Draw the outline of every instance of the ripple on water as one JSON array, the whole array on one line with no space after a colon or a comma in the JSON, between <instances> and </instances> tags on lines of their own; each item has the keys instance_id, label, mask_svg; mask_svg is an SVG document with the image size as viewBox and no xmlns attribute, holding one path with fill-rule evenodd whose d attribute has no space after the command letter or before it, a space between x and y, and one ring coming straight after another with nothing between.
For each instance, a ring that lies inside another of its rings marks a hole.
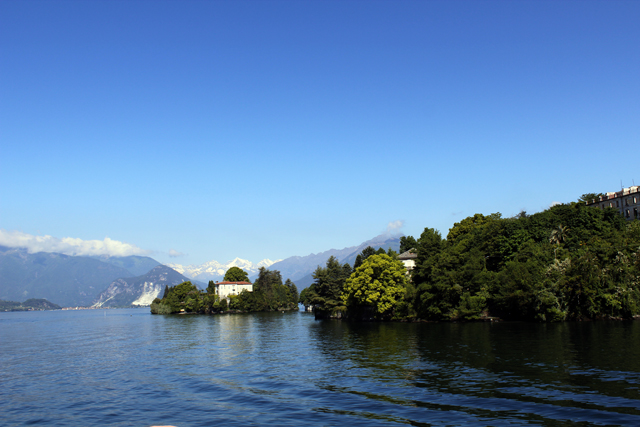
<instances>
[{"instance_id":1,"label":"ripple on water","mask_svg":"<svg viewBox=\"0 0 640 427\"><path fill-rule=\"evenodd\" d=\"M74 312L0 313L0 411L3 425L85 426L102 424L132 426L172 424L177 426L244 425L429 425L434 426L457 425L640 425L640 366L638 362L640 331L638 322L582 325L480 324L351 324L344 322L316 322L308 313L282 313L229 316L152 316L142 309ZM615 356L605 357L610 348L615 348Z\"/></svg>"}]
</instances>

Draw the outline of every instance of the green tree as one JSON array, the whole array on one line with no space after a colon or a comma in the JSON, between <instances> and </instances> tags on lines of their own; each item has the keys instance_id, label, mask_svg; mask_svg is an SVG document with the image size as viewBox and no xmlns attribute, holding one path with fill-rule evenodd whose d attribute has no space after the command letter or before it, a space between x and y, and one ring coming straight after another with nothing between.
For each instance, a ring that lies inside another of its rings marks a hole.
<instances>
[{"instance_id":1,"label":"green tree","mask_svg":"<svg viewBox=\"0 0 640 427\"><path fill-rule=\"evenodd\" d=\"M400 239L400 248L399 250L400 254L401 254L411 249L415 248L417 244L416 239L412 236L402 236Z\"/></svg>"},{"instance_id":2,"label":"green tree","mask_svg":"<svg viewBox=\"0 0 640 427\"><path fill-rule=\"evenodd\" d=\"M215 285L214 281L210 280L208 283L207 289L206 290L208 294L215 294Z\"/></svg>"},{"instance_id":3,"label":"green tree","mask_svg":"<svg viewBox=\"0 0 640 427\"><path fill-rule=\"evenodd\" d=\"M327 260L326 267L317 267L313 274L315 295L312 301L313 305L317 306L317 312L330 312L341 307L342 303L341 296L344 283L351 273L351 269L348 264L342 265L339 262L333 255Z\"/></svg>"},{"instance_id":4,"label":"green tree","mask_svg":"<svg viewBox=\"0 0 640 427\"><path fill-rule=\"evenodd\" d=\"M358 254L354 262L354 270L361 265L362 265L363 259L362 255L360 254Z\"/></svg>"},{"instance_id":5,"label":"green tree","mask_svg":"<svg viewBox=\"0 0 640 427\"><path fill-rule=\"evenodd\" d=\"M299 300L299 296L297 288L295 284L289 279L287 279L284 285L286 286L289 292L289 300L291 304L297 305Z\"/></svg>"},{"instance_id":6,"label":"green tree","mask_svg":"<svg viewBox=\"0 0 640 427\"><path fill-rule=\"evenodd\" d=\"M364 314L365 316L370 313L379 318L390 317L397 302L404 294L407 282L405 268L402 262L396 260L385 254L376 254L367 258L346 281L341 298L350 313L358 315Z\"/></svg>"},{"instance_id":7,"label":"green tree","mask_svg":"<svg viewBox=\"0 0 640 427\"><path fill-rule=\"evenodd\" d=\"M226 273L223 280L231 282L249 282L248 274L243 270L240 267L232 266Z\"/></svg>"},{"instance_id":8,"label":"green tree","mask_svg":"<svg viewBox=\"0 0 640 427\"><path fill-rule=\"evenodd\" d=\"M370 256L375 254L376 252L376 251L373 247L369 246L367 247L361 251L362 258L362 262L363 261Z\"/></svg>"},{"instance_id":9,"label":"green tree","mask_svg":"<svg viewBox=\"0 0 640 427\"><path fill-rule=\"evenodd\" d=\"M310 286L304 289L300 292L299 298L299 302L307 307L312 306L313 304L314 299L317 298L317 294L315 291L315 286L316 285L312 284Z\"/></svg>"}]
</instances>

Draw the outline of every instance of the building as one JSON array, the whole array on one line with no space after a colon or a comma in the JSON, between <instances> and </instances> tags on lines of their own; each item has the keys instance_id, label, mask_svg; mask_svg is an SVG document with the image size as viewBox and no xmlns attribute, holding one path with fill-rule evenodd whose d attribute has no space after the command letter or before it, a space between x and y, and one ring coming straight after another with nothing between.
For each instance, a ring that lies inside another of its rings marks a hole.
<instances>
[{"instance_id":1,"label":"building","mask_svg":"<svg viewBox=\"0 0 640 427\"><path fill-rule=\"evenodd\" d=\"M234 282L225 281L221 282L217 282L214 284L216 296L217 294L221 300L226 298L230 295L239 295L244 289L252 293L253 285L249 282L241 281L243 282Z\"/></svg>"},{"instance_id":2,"label":"building","mask_svg":"<svg viewBox=\"0 0 640 427\"><path fill-rule=\"evenodd\" d=\"M412 271L415 267L416 263L417 255L414 251L414 249L411 249L399 255L398 256L398 260L402 261L408 273Z\"/></svg>"},{"instance_id":3,"label":"building","mask_svg":"<svg viewBox=\"0 0 640 427\"><path fill-rule=\"evenodd\" d=\"M640 186L633 186L628 188L624 188L618 192L609 192L595 199L586 202L587 206L590 206L602 209L609 208L613 208L619 211L626 220L640 219Z\"/></svg>"}]
</instances>

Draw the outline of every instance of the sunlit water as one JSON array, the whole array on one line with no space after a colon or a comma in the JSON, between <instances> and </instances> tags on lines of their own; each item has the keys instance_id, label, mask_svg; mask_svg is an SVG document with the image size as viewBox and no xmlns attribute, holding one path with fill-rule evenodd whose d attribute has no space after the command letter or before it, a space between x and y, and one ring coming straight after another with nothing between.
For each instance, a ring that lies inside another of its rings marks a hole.
<instances>
[{"instance_id":1,"label":"sunlit water","mask_svg":"<svg viewBox=\"0 0 640 427\"><path fill-rule=\"evenodd\" d=\"M640 426L640 322L606 322L551 324L505 323L441 324L353 323L314 320L308 313L282 313L206 316L152 316L147 309L112 310L0 313L0 425L93 426L143 426L171 424L176 426L249 425L362 426L403 424L420 426L615 425Z\"/></svg>"}]
</instances>

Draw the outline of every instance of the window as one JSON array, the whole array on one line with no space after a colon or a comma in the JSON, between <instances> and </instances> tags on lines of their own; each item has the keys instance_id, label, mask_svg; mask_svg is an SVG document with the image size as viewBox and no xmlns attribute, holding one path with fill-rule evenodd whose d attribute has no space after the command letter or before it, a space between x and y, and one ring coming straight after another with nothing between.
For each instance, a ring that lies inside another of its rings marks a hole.
<instances>
[{"instance_id":1,"label":"window","mask_svg":"<svg viewBox=\"0 0 640 427\"><path fill-rule=\"evenodd\" d=\"M630 211L628 208L626 211L626 217L629 218L630 216Z\"/></svg>"}]
</instances>

